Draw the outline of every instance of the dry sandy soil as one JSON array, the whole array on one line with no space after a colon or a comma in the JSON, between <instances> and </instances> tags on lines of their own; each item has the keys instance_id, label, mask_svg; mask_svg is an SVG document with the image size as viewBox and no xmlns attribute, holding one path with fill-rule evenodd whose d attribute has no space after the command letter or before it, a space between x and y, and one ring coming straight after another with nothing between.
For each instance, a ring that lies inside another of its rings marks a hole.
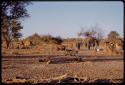
<instances>
[{"instance_id":1,"label":"dry sandy soil","mask_svg":"<svg viewBox=\"0 0 125 85\"><path fill-rule=\"evenodd\" d=\"M57 56L58 58L59 59L53 58L48 58L52 61L45 62L41 61L46 59L38 57L26 58L10 58L8 57L4 58L3 56L2 61L2 82L5 83L122 83L123 81L123 73L124 71L123 66L124 62L123 61L123 57L104 57L100 58L100 59L96 57L91 58L82 57L81 60L73 58L72 56L68 56L64 57ZM71 58L71 62L70 60Z\"/></svg>"}]
</instances>

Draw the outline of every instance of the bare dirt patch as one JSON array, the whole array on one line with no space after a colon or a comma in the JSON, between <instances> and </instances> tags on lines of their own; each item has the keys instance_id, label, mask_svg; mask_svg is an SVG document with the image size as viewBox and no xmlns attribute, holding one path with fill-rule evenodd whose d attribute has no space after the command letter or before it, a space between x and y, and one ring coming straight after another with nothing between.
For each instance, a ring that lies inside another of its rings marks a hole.
<instances>
[{"instance_id":1,"label":"bare dirt patch","mask_svg":"<svg viewBox=\"0 0 125 85\"><path fill-rule=\"evenodd\" d=\"M52 63L49 64L42 62L37 61L40 59L31 58L30 57L28 61L28 59L24 61L20 61L20 59L7 61L5 60L7 59L3 59L2 62L2 82L5 83L67 83L65 82L74 83L72 82L81 83L90 83L94 82L99 83L99 82L104 83L106 82L111 83L111 82L116 83L121 83L123 80L123 60L118 60L102 61L101 60L95 61L89 60L77 62L75 61L72 62ZM54 61L54 58L50 58L53 59ZM58 60L57 57L56 60Z\"/></svg>"}]
</instances>

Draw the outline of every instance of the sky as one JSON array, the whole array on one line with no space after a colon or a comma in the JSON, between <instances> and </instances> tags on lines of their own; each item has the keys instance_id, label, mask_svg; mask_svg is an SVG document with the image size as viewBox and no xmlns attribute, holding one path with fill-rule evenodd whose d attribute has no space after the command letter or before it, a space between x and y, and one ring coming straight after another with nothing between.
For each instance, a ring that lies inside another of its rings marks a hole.
<instances>
[{"instance_id":1,"label":"sky","mask_svg":"<svg viewBox=\"0 0 125 85\"><path fill-rule=\"evenodd\" d=\"M55 37L57 36L61 36L63 38L74 38L78 37L77 35L81 30L83 27L85 31L86 30L95 26L99 28L97 31L101 32L102 35L105 36L111 31L117 31L122 38L123 36L123 3L119 1L93 1L95 2L89 1L70 1L72 2L64 1L52 1L54 2L46 1L33 1L32 4L26 7L30 16L29 18L24 19L22 23L23 29L21 32L22 32L23 36L23 38L27 37L35 33L37 33L40 35L47 35L47 34L51 35Z\"/></svg>"}]
</instances>

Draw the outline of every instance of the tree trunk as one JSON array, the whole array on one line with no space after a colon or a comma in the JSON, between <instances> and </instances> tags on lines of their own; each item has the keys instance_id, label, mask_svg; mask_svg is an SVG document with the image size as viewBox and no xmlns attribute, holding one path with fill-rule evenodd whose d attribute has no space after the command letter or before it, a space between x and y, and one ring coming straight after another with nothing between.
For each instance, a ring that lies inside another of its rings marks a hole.
<instances>
[{"instance_id":1,"label":"tree trunk","mask_svg":"<svg viewBox=\"0 0 125 85\"><path fill-rule=\"evenodd\" d=\"M8 35L6 34L2 37L4 37L6 44L6 48L9 49L10 43L11 41Z\"/></svg>"}]
</instances>

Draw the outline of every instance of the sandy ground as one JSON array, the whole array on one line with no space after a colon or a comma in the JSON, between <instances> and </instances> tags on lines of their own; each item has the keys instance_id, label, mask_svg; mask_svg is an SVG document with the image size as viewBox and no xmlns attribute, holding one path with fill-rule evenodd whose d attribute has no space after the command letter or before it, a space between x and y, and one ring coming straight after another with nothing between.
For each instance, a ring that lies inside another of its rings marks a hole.
<instances>
[{"instance_id":1,"label":"sandy ground","mask_svg":"<svg viewBox=\"0 0 125 85\"><path fill-rule=\"evenodd\" d=\"M115 83L119 83L123 82L123 74L124 70L123 65L124 67L123 58L122 56L121 59L117 59L108 61L109 60L102 61L104 60L92 61L91 60L81 61L66 62L58 63L53 63L47 64L47 62L39 62L39 59L31 58L33 59L27 58L29 59L15 59L15 60L10 58L10 59L5 58L5 60L3 57L2 64L2 82L5 83L20 82L25 83L23 82L36 83L57 83L62 82L60 83L65 83L69 82L69 83L73 82L82 83L90 83L94 82L99 83L99 82L104 83L102 82ZM67 77L67 81L66 79Z\"/></svg>"}]
</instances>

